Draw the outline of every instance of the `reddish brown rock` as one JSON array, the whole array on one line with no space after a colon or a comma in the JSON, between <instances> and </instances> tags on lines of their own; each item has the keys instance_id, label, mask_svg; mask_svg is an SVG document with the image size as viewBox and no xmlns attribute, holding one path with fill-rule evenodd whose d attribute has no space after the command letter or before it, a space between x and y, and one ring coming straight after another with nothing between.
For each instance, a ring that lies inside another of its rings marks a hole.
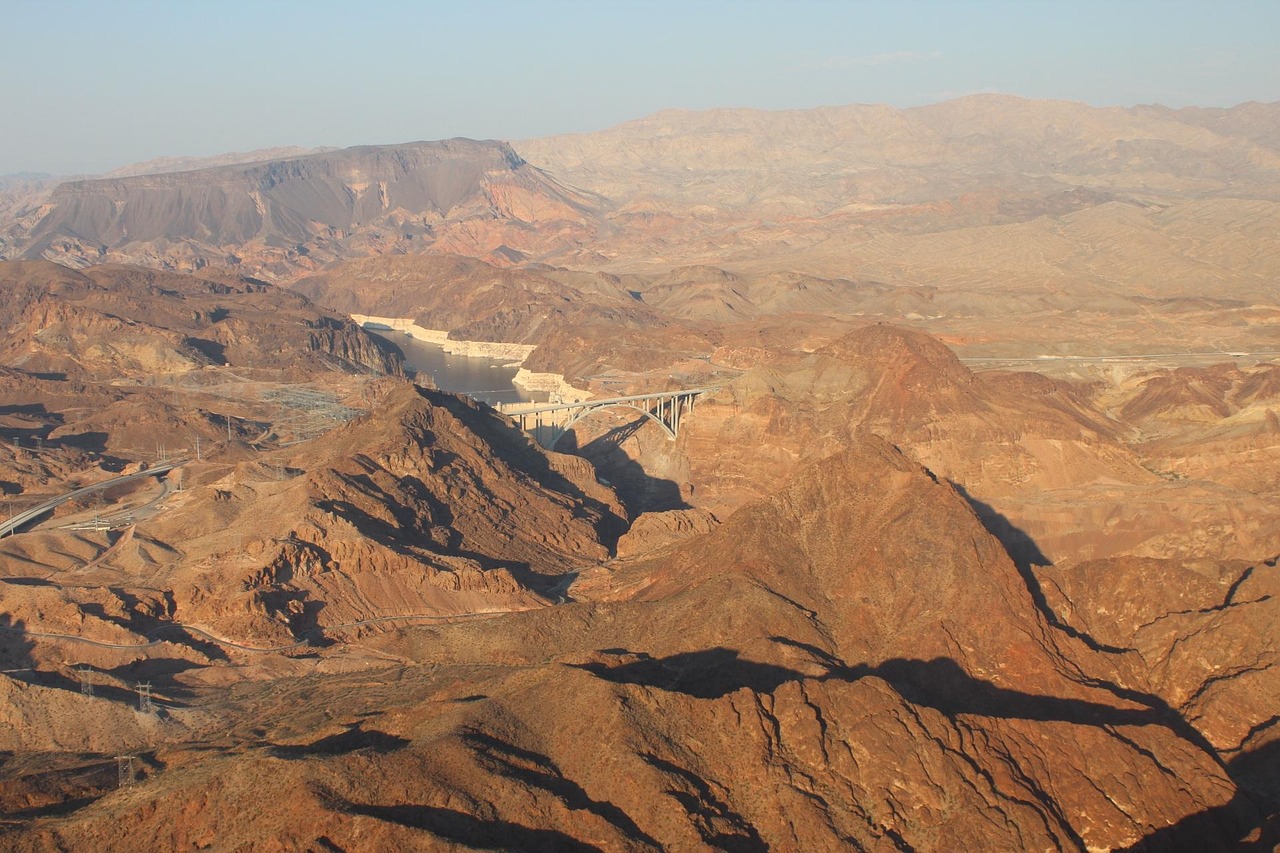
<instances>
[{"instance_id":1,"label":"reddish brown rock","mask_svg":"<svg viewBox=\"0 0 1280 853\"><path fill-rule=\"evenodd\" d=\"M1193 557L1248 556L1280 548L1280 521L1272 504L1252 492L1204 481L1172 482L1145 467L1143 458L1127 445L1128 430L1096 407L1083 388L1034 374L972 373L945 346L920 332L870 325L810 354L782 356L749 371L700 404L681 436L698 505L721 514L776 487L798 466L857 443L870 434L886 437L939 475L961 486L1022 560L1082 559L1118 554Z\"/></svg>"},{"instance_id":2,"label":"reddish brown rock","mask_svg":"<svg viewBox=\"0 0 1280 853\"><path fill-rule=\"evenodd\" d=\"M1066 623L1104 645L1131 651L1135 657L1135 683L1163 698L1225 755L1258 749L1279 737L1274 712L1280 700L1280 650L1276 643L1277 609L1280 605L1280 574L1273 559L1263 562L1180 561L1147 559L1119 559L1049 567L1037 570L1048 602Z\"/></svg>"},{"instance_id":3,"label":"reddish brown rock","mask_svg":"<svg viewBox=\"0 0 1280 853\"><path fill-rule=\"evenodd\" d=\"M1129 846L1155 831L1174 832L1183 846L1211 847L1243 834L1228 806L1238 791L1207 746L1152 698L1115 687L1107 660L1044 622L1017 570L959 495L884 443L872 441L804 471L779 493L747 507L668 557L619 570L619 585L649 579L630 600L547 608L494 621L417 629L381 644L430 666L400 666L367 695L334 677L279 684L255 713L269 743L212 753L163 746L146 781L67 815L8 835L12 847L201 843L215 837L231 849L378 845L411 849L516 845L528 849L944 849L1103 849Z\"/></svg>"},{"instance_id":4,"label":"reddish brown rock","mask_svg":"<svg viewBox=\"0 0 1280 853\"><path fill-rule=\"evenodd\" d=\"M127 267L98 266L82 273L42 261L0 263L0 327L7 333L0 343L0 361L31 373L65 374L74 379L154 380L157 375L175 376L208 366L290 371L299 374L342 369L399 373L399 358L386 346L345 319L326 312L302 298L261 283L219 276L201 278Z\"/></svg>"},{"instance_id":5,"label":"reddish brown rock","mask_svg":"<svg viewBox=\"0 0 1280 853\"><path fill-rule=\"evenodd\" d=\"M714 515L704 510L689 509L642 513L632 524L625 535L618 540L615 554L621 559L668 547L691 536L707 533L719 523Z\"/></svg>"}]
</instances>

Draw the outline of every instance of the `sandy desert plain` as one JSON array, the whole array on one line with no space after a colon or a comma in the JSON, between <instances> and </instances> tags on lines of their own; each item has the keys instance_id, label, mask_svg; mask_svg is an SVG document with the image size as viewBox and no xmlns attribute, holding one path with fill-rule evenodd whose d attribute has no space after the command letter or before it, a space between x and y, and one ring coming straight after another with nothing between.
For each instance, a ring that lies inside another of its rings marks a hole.
<instances>
[{"instance_id":1,"label":"sandy desert plain","mask_svg":"<svg viewBox=\"0 0 1280 853\"><path fill-rule=\"evenodd\" d=\"M1280 831L1280 103L1225 109L1108 108L979 94L928 106L662 112L602 131L508 142L456 140L143 164L93 179L9 179L0 185L0 492L5 520L0 546L0 849L16 851L713 850L1274 850ZM399 350L351 318L388 317L467 353L500 354L557 401L701 390L681 402L679 425L642 402L589 411L547 450L506 413L408 374ZM36 518L21 514L77 491Z\"/></svg>"}]
</instances>

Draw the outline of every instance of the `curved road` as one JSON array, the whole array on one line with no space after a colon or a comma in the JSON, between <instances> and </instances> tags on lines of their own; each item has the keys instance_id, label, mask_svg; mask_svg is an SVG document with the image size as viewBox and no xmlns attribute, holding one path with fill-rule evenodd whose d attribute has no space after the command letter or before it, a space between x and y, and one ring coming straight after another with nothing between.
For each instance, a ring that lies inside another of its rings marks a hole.
<instances>
[{"instance_id":1,"label":"curved road","mask_svg":"<svg viewBox=\"0 0 1280 853\"><path fill-rule=\"evenodd\" d=\"M51 511L59 505L82 496L110 488L135 479L163 474L183 464L184 460L165 463L131 474L121 476L75 490L31 508L11 517L0 525L0 538L14 534L17 529Z\"/></svg>"}]
</instances>

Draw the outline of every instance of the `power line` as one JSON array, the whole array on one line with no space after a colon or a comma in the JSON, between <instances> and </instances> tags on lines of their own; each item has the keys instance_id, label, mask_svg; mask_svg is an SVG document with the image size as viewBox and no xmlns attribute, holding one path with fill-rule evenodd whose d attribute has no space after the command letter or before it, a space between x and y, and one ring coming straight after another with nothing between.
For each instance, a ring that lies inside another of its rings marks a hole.
<instances>
[{"instance_id":1,"label":"power line","mask_svg":"<svg viewBox=\"0 0 1280 853\"><path fill-rule=\"evenodd\" d=\"M151 690L151 686L149 682L141 682L136 685L138 697L139 711L143 713L151 714L155 712L155 706L152 699Z\"/></svg>"},{"instance_id":2,"label":"power line","mask_svg":"<svg viewBox=\"0 0 1280 853\"><path fill-rule=\"evenodd\" d=\"M133 784L135 780L134 755L117 755L115 758L117 762L118 778L118 788L124 788Z\"/></svg>"},{"instance_id":3,"label":"power line","mask_svg":"<svg viewBox=\"0 0 1280 853\"><path fill-rule=\"evenodd\" d=\"M81 694L87 696L94 696L94 688L90 678L91 669L86 665L77 668L77 672L79 680Z\"/></svg>"}]
</instances>

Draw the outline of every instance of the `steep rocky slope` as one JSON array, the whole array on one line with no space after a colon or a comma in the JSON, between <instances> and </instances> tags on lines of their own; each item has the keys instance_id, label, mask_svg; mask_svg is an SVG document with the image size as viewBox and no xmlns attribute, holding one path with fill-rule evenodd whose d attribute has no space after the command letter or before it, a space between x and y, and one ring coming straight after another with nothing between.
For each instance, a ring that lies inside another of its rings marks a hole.
<instances>
[{"instance_id":1,"label":"steep rocky slope","mask_svg":"<svg viewBox=\"0 0 1280 853\"><path fill-rule=\"evenodd\" d=\"M1258 750L1280 735L1274 713L1280 685L1275 676L1280 666L1280 652L1272 637L1280 578L1274 559L1259 562L1202 560L1192 561L1122 558L1037 569L1047 601L1065 623L1107 646L1132 652L1140 663L1136 673L1225 755Z\"/></svg>"},{"instance_id":2,"label":"steep rocky slope","mask_svg":"<svg viewBox=\"0 0 1280 853\"><path fill-rule=\"evenodd\" d=\"M692 500L719 515L775 488L796 466L875 434L889 438L935 472L959 484L1025 560L1101 557L1122 553L1163 556L1247 558L1280 550L1280 521L1266 496L1205 479L1170 480L1147 468L1142 457L1128 446L1128 427L1103 413L1078 387L1030 373L972 373L946 347L926 335L886 326L869 326L810 354L781 357L752 368L704 403L681 437L690 465L688 479L698 485Z\"/></svg>"},{"instance_id":3,"label":"steep rocky slope","mask_svg":"<svg viewBox=\"0 0 1280 853\"><path fill-rule=\"evenodd\" d=\"M413 629L379 643L407 657L362 691L341 675L286 679L253 700L258 736L233 731L197 750L169 741L156 747L142 783L14 830L4 840L17 851L50 845L197 844L214 839L227 850L516 847L533 850L779 849L1120 848L1155 832L1176 832L1181 843L1212 850L1250 832L1249 812L1234 809L1239 789L1201 737L1153 697L1112 687L1109 659L1045 624L1013 565L959 495L883 443L870 442L809 469L775 495L752 504L669 560L619 567L610 583L626 600L545 609L493 622Z\"/></svg>"},{"instance_id":4,"label":"steep rocky slope","mask_svg":"<svg viewBox=\"0 0 1280 853\"><path fill-rule=\"evenodd\" d=\"M1191 368L1141 373L1100 392L1099 403L1109 406L1140 431L1141 442L1135 446L1151 468L1169 478L1207 480L1262 495L1280 494L1280 368L1273 364L1242 367L1229 363L1207 368Z\"/></svg>"},{"instance_id":5,"label":"steep rocky slope","mask_svg":"<svg viewBox=\"0 0 1280 853\"><path fill-rule=\"evenodd\" d=\"M65 490L73 480L80 486L165 457L220 452L240 457L250 451L314 435L361 410L360 387L370 375L401 374L400 353L343 318L323 310L299 296L256 281L230 276L186 276L139 268L102 266L79 272L41 261L0 263L0 431L5 439L0 456L0 491L15 499L5 509L23 509Z\"/></svg>"},{"instance_id":6,"label":"steep rocky slope","mask_svg":"<svg viewBox=\"0 0 1280 853\"><path fill-rule=\"evenodd\" d=\"M416 389L399 379L366 388L366 399L374 411L305 444L239 462L189 462L179 474L183 490L166 498L166 511L118 533L83 534L73 556L67 554L66 532L29 533L0 545L0 559L15 560L54 583L37 590L13 588L0 602L8 612L23 613L40 600L47 630L74 629L84 614L64 572L76 572L75 585L112 592L117 599L154 602L126 613L123 624L136 633L163 629L168 622L195 623L219 636L264 646L304 639L318 627L400 614L454 614L542 606L544 593L565 573L606 558L623 522L611 492L596 483L590 467L576 458L545 457L521 434L462 398Z\"/></svg>"},{"instance_id":7,"label":"steep rocky slope","mask_svg":"<svg viewBox=\"0 0 1280 853\"><path fill-rule=\"evenodd\" d=\"M1272 104L1217 110L1113 109L986 96L904 111L876 107L663 114L604 132L517 146L542 173L500 144L459 142L360 149L176 174L74 184L5 233L38 254L202 269L193 277L133 268L0 264L0 494L20 505L175 454L198 457L169 474L65 506L40 529L0 541L0 840L4 849L874 849L1269 849L1278 843L1276 604L1280 531L1280 373L1264 361L1280 347L1275 281L1280 196ZM631 410L580 421L584 459L543 452L492 410L394 378L397 356L304 295L338 311L407 317L460 338L538 343L526 367L591 379L597 392L711 384L673 442ZM296 294L215 269L235 265L299 283ZM1056 376L966 366L949 347ZM1178 369L1099 356L1176 350Z\"/></svg>"},{"instance_id":8,"label":"steep rocky slope","mask_svg":"<svg viewBox=\"0 0 1280 853\"><path fill-rule=\"evenodd\" d=\"M335 258L391 251L464 248L471 254L542 252L590 236L593 218L590 198L563 187L525 163L505 143L456 140L362 147L267 161L161 174L67 182L55 188L41 211L41 218L11 238L26 257L65 260L74 264L121 260L190 271L208 264L236 266L244 272L272 279L315 267Z\"/></svg>"},{"instance_id":9,"label":"steep rocky slope","mask_svg":"<svg viewBox=\"0 0 1280 853\"><path fill-rule=\"evenodd\" d=\"M722 520L690 509L642 520L609 558L622 510L585 461L544 454L490 411L389 378L364 386L370 413L309 442L253 456L188 464L166 510L121 536L35 532L5 543L2 650L9 668L2 681L15 756L0 767L0 798L12 816L1 830L8 848L218 845L227 850L509 848L540 850L767 849L1121 849L1227 849L1240 839L1268 842L1277 805L1270 698L1274 693L1273 562L1148 561L1019 566L974 508L980 488L1068 491L1101 479L1164 487L1120 441L1128 427L1102 413L1087 390L1028 374L973 375L936 341L909 331L872 325L811 354L769 358L696 410L681 434L698 489ZM411 611L468 620L424 627L348 623ZM134 680L155 683L161 714L126 711ZM137 755L129 786L114 788L112 755ZM1228 380L1233 401L1266 397L1258 379ZM40 634L86 635L124 648L84 647ZM86 667L97 693L81 694L69 660ZM210 638L285 648L263 655ZM982 448L980 465L955 450L960 442ZM58 725L35 726L56 708Z\"/></svg>"}]
</instances>

